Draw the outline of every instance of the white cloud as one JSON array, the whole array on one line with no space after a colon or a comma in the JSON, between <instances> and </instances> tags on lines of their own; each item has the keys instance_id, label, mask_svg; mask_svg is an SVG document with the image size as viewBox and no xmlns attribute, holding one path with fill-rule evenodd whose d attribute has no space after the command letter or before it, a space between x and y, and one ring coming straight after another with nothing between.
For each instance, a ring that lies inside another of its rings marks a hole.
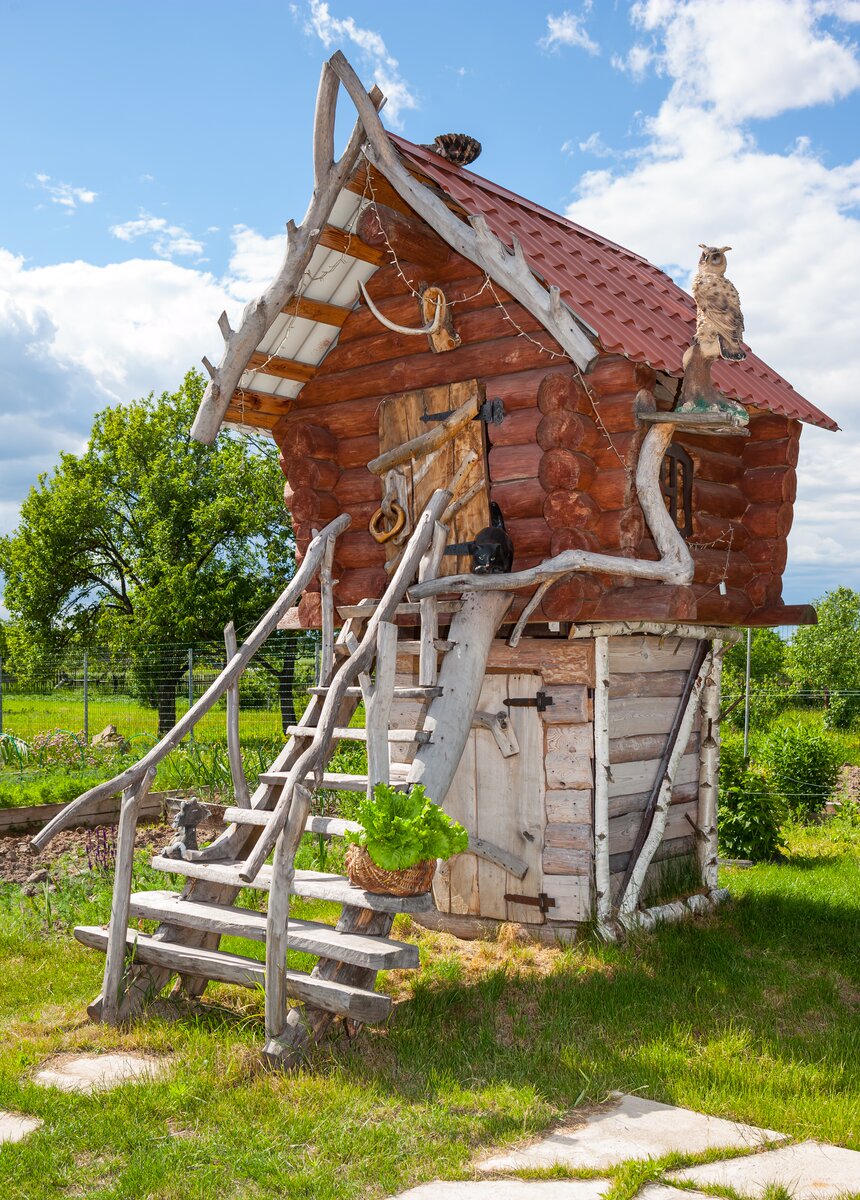
<instances>
[{"instance_id":1,"label":"white cloud","mask_svg":"<svg viewBox=\"0 0 860 1200\"><path fill-rule=\"evenodd\" d=\"M110 227L111 234L122 241L131 242L142 237L149 238L156 254L161 258L170 259L176 256L200 258L204 249L204 243L180 226L171 224L164 218L153 216L142 210L138 218L114 225Z\"/></svg>"},{"instance_id":2,"label":"white cloud","mask_svg":"<svg viewBox=\"0 0 860 1200\"><path fill-rule=\"evenodd\" d=\"M97 193L87 188L76 187L66 183L52 183L49 175L42 173L36 174L36 179L41 188L49 195L51 202L60 206L71 212L77 209L78 204L93 204L97 197Z\"/></svg>"},{"instance_id":3,"label":"white cloud","mask_svg":"<svg viewBox=\"0 0 860 1200\"><path fill-rule=\"evenodd\" d=\"M215 318L225 307L235 328L243 305L269 283L283 252L283 235L267 240L246 229L234 233L234 255L223 279L200 270L157 259L135 259L102 267L79 261L32 268L22 258L0 248L0 533L10 530L17 521L19 504L39 473L50 469L62 449L79 452L84 446L95 412L107 405L178 387L185 372L206 354L217 361L222 345Z\"/></svg>"},{"instance_id":4,"label":"white cloud","mask_svg":"<svg viewBox=\"0 0 860 1200\"><path fill-rule=\"evenodd\" d=\"M681 0L639 0L631 9L634 23L663 40L657 61L674 82L669 98L679 104L707 104L728 121L770 117L787 110L840 99L860 85L860 67L853 46L843 43L822 27L814 0Z\"/></svg>"},{"instance_id":5,"label":"white cloud","mask_svg":"<svg viewBox=\"0 0 860 1200\"><path fill-rule=\"evenodd\" d=\"M644 79L654 59L654 53L653 49L640 43L636 43L631 47L626 56L615 54L611 56L611 65L616 69L630 75L635 82L639 82Z\"/></svg>"},{"instance_id":6,"label":"white cloud","mask_svg":"<svg viewBox=\"0 0 860 1200\"><path fill-rule=\"evenodd\" d=\"M578 144L580 151L601 158L609 158L618 156L617 152L605 144L599 131L595 131L586 139Z\"/></svg>"},{"instance_id":7,"label":"white cloud","mask_svg":"<svg viewBox=\"0 0 860 1200\"><path fill-rule=\"evenodd\" d=\"M809 599L840 580L860 584L860 546L855 515L860 508L860 424L857 419L856 380L860 372L857 321L856 279L860 276L860 159L827 167L802 135L785 153L765 152L744 125L747 116L773 114L819 100L835 101L858 71L855 52L829 38L816 24L818 8L811 0L736 5L728 0L681 3L676 0L651 0L636 7L636 21L654 30L661 64L669 79L669 94L656 115L644 122L648 143L632 162L584 174L566 215L669 269L686 286L696 263L699 243L732 245L728 273L740 291L749 345L811 401L835 418L846 432L835 434L807 427L803 435L799 495L790 547L788 596L793 600ZM731 97L725 81L714 78L717 60L737 53L746 65L750 86ZM694 81L695 67L678 49L688 39L702 44L702 79ZM716 10L722 10L723 34L716 49L707 49ZM806 93L800 76L825 60L829 66ZM767 9L774 24L769 41L763 40L762 11ZM823 552L825 537L839 547Z\"/></svg>"},{"instance_id":8,"label":"white cloud","mask_svg":"<svg viewBox=\"0 0 860 1200\"><path fill-rule=\"evenodd\" d=\"M387 97L386 116L389 123L396 128L402 128L401 114L405 111L418 108L418 100L409 83L401 75L398 61L390 54L382 37L377 32L358 26L353 17L338 18L332 15L327 0L309 0L309 14L305 26L306 33L317 35L327 49L332 49L345 40L352 42L360 51L363 59L371 71L373 79ZM299 15L296 6L290 6L294 15Z\"/></svg>"},{"instance_id":9,"label":"white cloud","mask_svg":"<svg viewBox=\"0 0 860 1200\"><path fill-rule=\"evenodd\" d=\"M592 6L589 2L584 7L583 13L579 15L566 10L558 16L547 14L547 34L539 40L538 46L546 50L557 50L562 46L579 48L592 55L599 55L600 47L590 36L585 26L586 15Z\"/></svg>"}]
</instances>

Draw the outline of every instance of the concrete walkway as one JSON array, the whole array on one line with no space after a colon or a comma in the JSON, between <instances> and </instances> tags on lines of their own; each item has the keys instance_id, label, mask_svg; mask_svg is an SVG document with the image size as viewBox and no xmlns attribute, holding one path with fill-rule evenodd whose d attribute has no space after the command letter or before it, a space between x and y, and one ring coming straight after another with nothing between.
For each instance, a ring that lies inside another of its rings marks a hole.
<instances>
[{"instance_id":1,"label":"concrete walkway","mask_svg":"<svg viewBox=\"0 0 860 1200\"><path fill-rule=\"evenodd\" d=\"M793 1200L842 1200L847 1196L860 1196L860 1152L814 1142L786 1145L786 1135L623 1094L615 1094L615 1104L520 1150L476 1162L476 1172L496 1176L491 1180L428 1183L401 1194L400 1200L557 1200L599 1200L610 1190L612 1169L629 1160L658 1159L672 1152L692 1156L715 1150L722 1154L718 1161L664 1174L663 1181L644 1185L636 1200L712 1200L711 1188L732 1189L739 1196L756 1200L775 1184L785 1186ZM503 1173L556 1166L606 1173L607 1178L580 1180L506 1180L497 1177ZM710 1193L688 1190L691 1184L708 1188ZM685 1187L671 1186L676 1181Z\"/></svg>"}]
</instances>

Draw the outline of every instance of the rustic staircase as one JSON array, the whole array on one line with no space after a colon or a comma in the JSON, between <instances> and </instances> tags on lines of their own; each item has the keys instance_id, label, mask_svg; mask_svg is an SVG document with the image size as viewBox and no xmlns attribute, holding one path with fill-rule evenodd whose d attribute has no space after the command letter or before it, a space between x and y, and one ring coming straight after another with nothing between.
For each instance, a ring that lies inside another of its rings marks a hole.
<instances>
[{"instance_id":1,"label":"rustic staircase","mask_svg":"<svg viewBox=\"0 0 860 1200\"><path fill-rule=\"evenodd\" d=\"M424 781L429 795L444 797L469 733L491 640L507 605L497 597L471 597L454 617L448 639L440 642L435 601L420 602L421 638L399 638L395 617L416 607L402 602L417 573L424 580L437 574L447 532L439 521L452 493L439 489L427 504L382 599L359 606L335 637L330 571L334 539L349 519L340 517L313 540L295 580L239 650L229 626L225 636L232 655L224 672L175 728L134 767L76 800L40 836L43 845L75 812L107 790L124 787L110 925L75 929L76 939L107 954L102 992L88 1008L92 1018L114 1023L130 1018L177 976L174 993L199 997L210 980L265 989L266 1056L275 1063L290 1064L318 1040L337 1016L354 1025L385 1021L392 1001L374 989L377 971L418 967L417 947L389 938L394 915L432 910L432 895L398 898L367 893L337 874L295 869L295 855L305 832L336 838L360 827L353 822L312 814L314 793L333 789L363 791L382 781L403 788ZM134 837L139 806L151 783L157 763L226 691L228 738L236 804L225 812L230 826L212 844L199 850L179 848L180 857L157 855L151 863L159 872L184 878L183 888L131 894ZM313 689L308 707L251 796L242 769L238 735L238 677L249 659L319 569L322 588L324 685ZM344 737L368 742L368 773L349 775L328 768L333 752ZM341 904L341 916L334 926L289 915L291 895ZM266 961L218 949L224 936L266 943ZM471 837L469 851L505 865L520 878L526 869L497 848ZM416 728L390 727L394 700L420 701ZM397 656L405 653L419 657L418 686L396 687ZM244 888L269 894L266 913L236 903ZM287 965L289 949L318 957L310 973ZM366 728L348 726L360 699L365 702ZM147 935L128 923L133 919L158 922L156 932ZM403 745L405 762L390 762L390 746ZM457 636L461 617L466 636Z\"/></svg>"}]
</instances>

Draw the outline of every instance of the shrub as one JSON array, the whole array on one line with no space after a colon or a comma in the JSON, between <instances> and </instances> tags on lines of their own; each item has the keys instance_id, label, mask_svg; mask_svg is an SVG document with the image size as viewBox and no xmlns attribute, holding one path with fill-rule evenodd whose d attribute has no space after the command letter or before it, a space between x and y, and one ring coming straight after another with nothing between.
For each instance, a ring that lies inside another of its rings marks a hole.
<instances>
[{"instance_id":1,"label":"shrub","mask_svg":"<svg viewBox=\"0 0 860 1200\"><path fill-rule=\"evenodd\" d=\"M786 813L780 798L773 794L765 770L744 758L742 739L728 736L722 740L718 816L718 830L720 850L726 857L747 858L753 861L773 859L780 849L780 829Z\"/></svg>"},{"instance_id":2,"label":"shrub","mask_svg":"<svg viewBox=\"0 0 860 1200\"><path fill-rule=\"evenodd\" d=\"M764 741L762 749L762 762L768 774L773 791L780 796L790 813L800 820L807 820L820 814L833 792L839 777L841 762L839 747L829 735L799 723L775 728Z\"/></svg>"}]
</instances>

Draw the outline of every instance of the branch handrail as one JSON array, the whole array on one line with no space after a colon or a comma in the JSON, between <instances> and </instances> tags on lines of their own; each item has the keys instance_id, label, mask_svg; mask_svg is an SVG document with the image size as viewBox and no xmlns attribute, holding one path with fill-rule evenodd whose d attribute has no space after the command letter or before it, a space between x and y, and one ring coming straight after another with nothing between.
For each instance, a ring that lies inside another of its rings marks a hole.
<instances>
[{"instance_id":1,"label":"branch handrail","mask_svg":"<svg viewBox=\"0 0 860 1200\"><path fill-rule=\"evenodd\" d=\"M283 614L307 588L322 563L328 544L351 524L350 514L341 514L326 526L310 542L301 565L295 576L205 692L163 738L140 760L118 775L95 786L70 803L32 839L33 849L40 850L77 815L99 800L129 788L143 778L147 771L157 766L194 727L241 675L249 662L274 630Z\"/></svg>"},{"instance_id":2,"label":"branch handrail","mask_svg":"<svg viewBox=\"0 0 860 1200\"><path fill-rule=\"evenodd\" d=\"M448 592L515 590L558 580L577 571L595 572L616 576L648 579L687 587L693 580L694 564L690 551L665 508L659 489L659 471L663 456L675 430L675 424L667 423L650 427L644 440L637 467L636 484L640 505L661 557L659 561L630 558L581 550L565 551L530 569L506 574L466 574L446 576L416 584L409 589L410 600L420 600Z\"/></svg>"}]
</instances>

